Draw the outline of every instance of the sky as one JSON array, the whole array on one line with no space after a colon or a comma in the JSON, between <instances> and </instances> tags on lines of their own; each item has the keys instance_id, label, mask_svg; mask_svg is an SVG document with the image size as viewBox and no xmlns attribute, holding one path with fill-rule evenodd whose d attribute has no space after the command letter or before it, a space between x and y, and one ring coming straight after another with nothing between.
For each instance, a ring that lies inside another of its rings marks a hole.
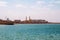
<instances>
[{"instance_id":1,"label":"sky","mask_svg":"<svg viewBox=\"0 0 60 40\"><path fill-rule=\"evenodd\" d=\"M0 19L5 19L9 18L11 20L15 20L16 19L21 20L25 20L26 15L28 18L30 15L31 19L44 19L51 22L60 22L60 0L0 0Z\"/></svg>"}]
</instances>

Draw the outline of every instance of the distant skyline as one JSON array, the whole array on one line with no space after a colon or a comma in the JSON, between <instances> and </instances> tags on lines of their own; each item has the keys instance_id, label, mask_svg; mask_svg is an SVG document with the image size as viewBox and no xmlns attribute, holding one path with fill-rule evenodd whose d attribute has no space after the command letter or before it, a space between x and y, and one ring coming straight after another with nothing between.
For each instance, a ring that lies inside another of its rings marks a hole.
<instances>
[{"instance_id":1,"label":"distant skyline","mask_svg":"<svg viewBox=\"0 0 60 40\"><path fill-rule=\"evenodd\" d=\"M0 19L5 19L9 18L11 20L20 19L24 20L26 16L29 17L29 16L33 19L42 19L53 22L60 22L60 0L0 0Z\"/></svg>"}]
</instances>

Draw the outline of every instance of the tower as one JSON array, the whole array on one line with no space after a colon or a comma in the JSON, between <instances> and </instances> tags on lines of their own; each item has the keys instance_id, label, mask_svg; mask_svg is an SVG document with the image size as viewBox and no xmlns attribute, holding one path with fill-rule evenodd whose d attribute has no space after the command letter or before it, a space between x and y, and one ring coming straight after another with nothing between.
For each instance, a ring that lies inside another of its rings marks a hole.
<instances>
[{"instance_id":1,"label":"tower","mask_svg":"<svg viewBox=\"0 0 60 40\"><path fill-rule=\"evenodd\" d=\"M27 15L26 17L26 22L27 20Z\"/></svg>"},{"instance_id":2,"label":"tower","mask_svg":"<svg viewBox=\"0 0 60 40\"><path fill-rule=\"evenodd\" d=\"M29 17L29 21L31 21L30 15Z\"/></svg>"}]
</instances>

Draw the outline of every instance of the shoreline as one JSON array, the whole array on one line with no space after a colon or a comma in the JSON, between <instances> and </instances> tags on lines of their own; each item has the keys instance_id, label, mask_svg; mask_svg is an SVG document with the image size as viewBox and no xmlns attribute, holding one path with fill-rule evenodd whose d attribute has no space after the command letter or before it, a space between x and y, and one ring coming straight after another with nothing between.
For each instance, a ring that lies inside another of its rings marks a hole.
<instances>
[{"instance_id":1,"label":"shoreline","mask_svg":"<svg viewBox=\"0 0 60 40\"><path fill-rule=\"evenodd\" d=\"M7 23L0 23L0 25L10 25L21 24L60 24L60 23L54 22L42 23L16 23L11 22Z\"/></svg>"}]
</instances>

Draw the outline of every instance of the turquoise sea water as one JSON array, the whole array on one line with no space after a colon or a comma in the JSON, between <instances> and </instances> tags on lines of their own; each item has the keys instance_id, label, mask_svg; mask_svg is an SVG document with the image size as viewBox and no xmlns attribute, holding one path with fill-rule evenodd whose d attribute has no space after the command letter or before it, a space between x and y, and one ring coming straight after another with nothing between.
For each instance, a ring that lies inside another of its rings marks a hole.
<instances>
[{"instance_id":1,"label":"turquoise sea water","mask_svg":"<svg viewBox=\"0 0 60 40\"><path fill-rule=\"evenodd\" d=\"M0 25L0 40L60 40L60 24L17 24L15 25Z\"/></svg>"}]
</instances>

